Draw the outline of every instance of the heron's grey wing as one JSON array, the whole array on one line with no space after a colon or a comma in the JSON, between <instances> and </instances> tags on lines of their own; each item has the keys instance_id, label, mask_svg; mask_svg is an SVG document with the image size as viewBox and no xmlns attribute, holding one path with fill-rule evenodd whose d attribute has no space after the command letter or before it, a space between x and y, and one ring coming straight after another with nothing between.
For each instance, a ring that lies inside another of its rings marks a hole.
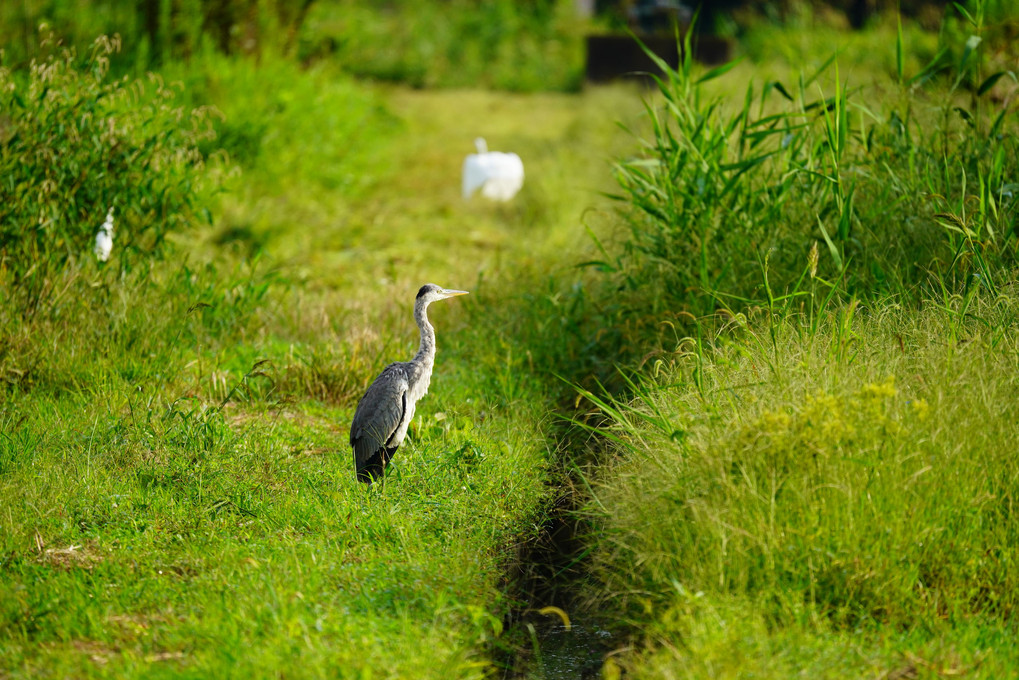
<instances>
[{"instance_id":1,"label":"heron's grey wing","mask_svg":"<svg viewBox=\"0 0 1019 680\"><path fill-rule=\"evenodd\" d=\"M359 469L365 465L372 456L382 448L388 446L391 438L400 426L406 410L406 394L408 387L408 375L401 363L394 363L387 367L370 386L358 404L351 426L350 441L354 451L355 468Z\"/></svg>"}]
</instances>

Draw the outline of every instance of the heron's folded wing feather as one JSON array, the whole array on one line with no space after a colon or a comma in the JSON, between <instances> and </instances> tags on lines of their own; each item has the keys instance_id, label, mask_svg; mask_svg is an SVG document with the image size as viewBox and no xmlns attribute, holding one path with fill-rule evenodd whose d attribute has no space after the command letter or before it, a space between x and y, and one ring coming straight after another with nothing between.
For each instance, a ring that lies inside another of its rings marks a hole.
<instances>
[{"instance_id":1,"label":"heron's folded wing feather","mask_svg":"<svg viewBox=\"0 0 1019 680\"><path fill-rule=\"evenodd\" d=\"M408 388L408 377L405 369L400 363L389 365L370 386L358 404L351 427L350 443L354 450L354 458L356 466L360 467L381 448L385 446L402 421L406 406L405 394Z\"/></svg>"}]
</instances>

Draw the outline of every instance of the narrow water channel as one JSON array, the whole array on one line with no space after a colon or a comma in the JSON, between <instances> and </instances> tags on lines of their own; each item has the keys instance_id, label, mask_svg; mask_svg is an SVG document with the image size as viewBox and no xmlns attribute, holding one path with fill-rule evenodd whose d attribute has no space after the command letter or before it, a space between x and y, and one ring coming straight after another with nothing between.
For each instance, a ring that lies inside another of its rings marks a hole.
<instances>
[{"instance_id":1,"label":"narrow water channel","mask_svg":"<svg viewBox=\"0 0 1019 680\"><path fill-rule=\"evenodd\" d=\"M530 668L523 677L544 680L582 680L600 678L605 655L611 650L612 633L594 623L583 623L572 621L569 629L561 622L551 620L547 623L541 624L535 627L533 658Z\"/></svg>"},{"instance_id":2,"label":"narrow water channel","mask_svg":"<svg viewBox=\"0 0 1019 680\"><path fill-rule=\"evenodd\" d=\"M596 615L585 606L578 589L586 571L584 533L580 523L573 513L573 499L564 495L553 509L540 534L522 548L513 574L515 606L506 620L508 645L495 653L496 660L504 670L502 677L508 680L583 680L600 678L605 656L619 645L616 637Z\"/></svg>"}]
</instances>

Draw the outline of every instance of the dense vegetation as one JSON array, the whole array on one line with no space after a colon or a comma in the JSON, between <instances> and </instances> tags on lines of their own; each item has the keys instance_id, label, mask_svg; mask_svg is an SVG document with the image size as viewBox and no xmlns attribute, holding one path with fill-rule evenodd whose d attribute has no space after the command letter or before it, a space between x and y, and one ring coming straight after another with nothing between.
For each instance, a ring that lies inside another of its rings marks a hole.
<instances>
[{"instance_id":1,"label":"dense vegetation","mask_svg":"<svg viewBox=\"0 0 1019 680\"><path fill-rule=\"evenodd\" d=\"M136 3L112 3L100 0L78 2L6 3L0 8L0 37L9 59L21 64L37 54L36 29L44 21L73 46L84 48L98 35L120 35L125 49L114 59L116 71L142 74L151 67L186 62L209 52L251 57L284 56L306 64L323 61L354 75L418 87L487 87L516 91L575 91L582 85L584 20L577 15L574 0L455 0L444 2L345 0L258 1L244 0L141 0Z\"/></svg>"},{"instance_id":2,"label":"dense vegetation","mask_svg":"<svg viewBox=\"0 0 1019 680\"><path fill-rule=\"evenodd\" d=\"M635 677L781 677L804 672L825 677L919 677L955 674L989 678L1014 675L1016 525L1009 508L1019 493L1015 480L1017 328L1016 255L1019 250L1019 130L1011 100L1016 90L1014 56L993 39L1012 29L988 26L977 2L948 21L938 41L919 62L900 24L885 24L857 43L894 45L889 71L842 70L838 54L787 79L768 71L737 100L717 83L740 77L734 64L705 74L687 62L658 81L663 100L647 106L654 127L643 157L621 163L619 175L630 226L618 255L598 262L629 296L621 315L661 343L629 381L629 401L584 390L602 416L576 420L609 441L610 462L590 475L590 543L595 547L588 592L595 610L642 632L645 645L620 663Z\"/></svg>"},{"instance_id":3,"label":"dense vegetation","mask_svg":"<svg viewBox=\"0 0 1019 680\"><path fill-rule=\"evenodd\" d=\"M949 7L937 34L889 15L853 35L804 11L742 28L743 61L710 70L688 61L662 72L656 88L579 88L581 26L568 2L467 2L374 4L345 0L329 3L187 3L145 2L92 13L85 2L3 5L0 28L9 46L0 75L0 661L0 675L74 677L220 676L483 677L524 646L540 658L541 642L504 625L549 602L515 602L510 565L555 507L573 506L585 527L572 618L594 617L617 633L605 677L784 677L806 670L825 677L1014 674L1016 497L1019 156L1013 21L1004 2ZM470 289L472 295L432 307L440 345L435 381L384 489L368 495L353 479L346 442L348 421L366 384L387 362L412 355L416 340L409 302L423 281ZM510 205L460 200L458 166L478 135L525 158L526 188ZM112 207L114 250L106 262L92 255L95 234Z\"/></svg>"},{"instance_id":4,"label":"dense vegetation","mask_svg":"<svg viewBox=\"0 0 1019 680\"><path fill-rule=\"evenodd\" d=\"M846 310L826 310L815 330L798 320L782 321L768 333L734 325L711 348L677 361L627 405L603 404L613 423L608 435L617 443L615 461L597 484L588 510L598 528L596 565L598 609L642 630L647 645L627 663L634 677L741 677L751 667L757 677L782 678L804 672L823 677L962 674L968 677L1011 677L1019 661L1014 650L1016 523L1010 508L1018 494L1014 443L1017 439L1017 310L1011 289L1006 297L986 300L965 310L956 301L946 310L932 304L919 313L884 306L853 318Z\"/></svg>"}]
</instances>

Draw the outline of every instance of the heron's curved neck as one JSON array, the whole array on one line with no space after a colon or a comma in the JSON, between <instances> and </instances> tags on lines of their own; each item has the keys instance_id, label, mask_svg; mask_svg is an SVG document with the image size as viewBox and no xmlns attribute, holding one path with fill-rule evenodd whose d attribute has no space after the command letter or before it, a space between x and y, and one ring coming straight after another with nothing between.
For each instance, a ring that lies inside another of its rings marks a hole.
<instances>
[{"instance_id":1,"label":"heron's curved neck","mask_svg":"<svg viewBox=\"0 0 1019 680\"><path fill-rule=\"evenodd\" d=\"M429 365L433 362L436 350L434 329L430 323L427 316L427 303L418 300L415 305L415 311L414 316L421 333L419 349L414 361L424 362Z\"/></svg>"}]
</instances>

